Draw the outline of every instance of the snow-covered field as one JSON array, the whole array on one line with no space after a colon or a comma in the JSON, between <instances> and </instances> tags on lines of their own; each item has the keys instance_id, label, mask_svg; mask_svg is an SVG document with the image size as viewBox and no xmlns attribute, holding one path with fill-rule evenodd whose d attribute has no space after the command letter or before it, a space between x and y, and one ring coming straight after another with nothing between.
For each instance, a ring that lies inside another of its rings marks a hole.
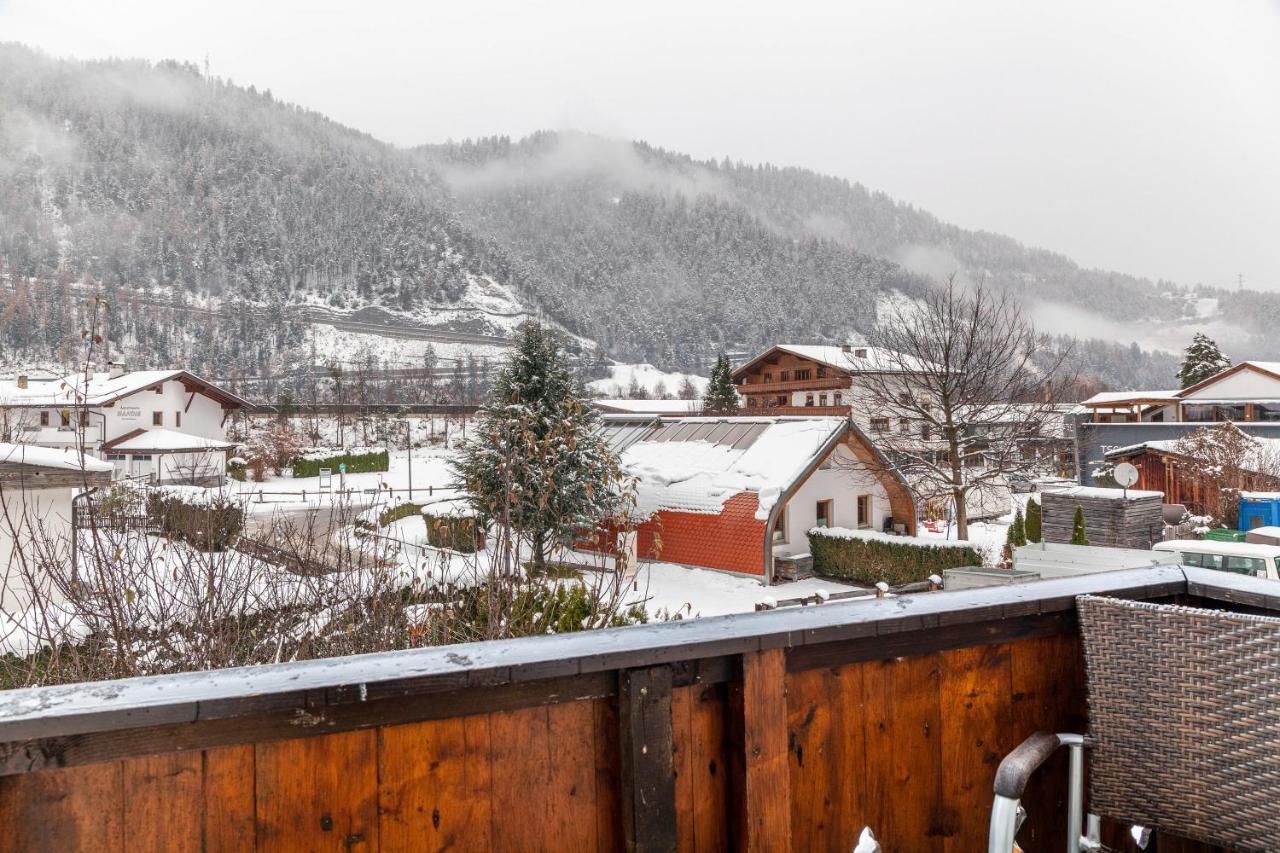
<instances>
[{"instance_id":1,"label":"snow-covered field","mask_svg":"<svg viewBox=\"0 0 1280 853\"><path fill-rule=\"evenodd\" d=\"M700 397L709 381L706 377L697 375L662 371L650 364L645 363L635 364L616 363L610 366L610 376L587 383L589 391L612 398L625 398L634 379L649 395L654 396L664 389L668 396L679 396L679 390L687 377L693 385Z\"/></svg>"},{"instance_id":2,"label":"snow-covered field","mask_svg":"<svg viewBox=\"0 0 1280 853\"><path fill-rule=\"evenodd\" d=\"M436 367L448 368L458 361L466 361L468 357L495 362L510 353L510 347L472 343L458 343L387 337L381 335L343 330L327 324L314 323L309 327L303 352L315 352L315 361L318 366L333 361L344 363L354 363L371 355L383 366L390 368L422 368L429 347L436 357Z\"/></svg>"}]
</instances>

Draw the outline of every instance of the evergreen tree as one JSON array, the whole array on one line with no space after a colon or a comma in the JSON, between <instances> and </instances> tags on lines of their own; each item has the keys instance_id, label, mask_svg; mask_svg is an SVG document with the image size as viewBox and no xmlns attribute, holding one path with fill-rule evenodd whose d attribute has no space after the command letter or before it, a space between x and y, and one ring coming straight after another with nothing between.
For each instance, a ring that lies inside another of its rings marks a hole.
<instances>
[{"instance_id":1,"label":"evergreen tree","mask_svg":"<svg viewBox=\"0 0 1280 853\"><path fill-rule=\"evenodd\" d=\"M600 415L584 401L558 334L531 321L518 328L514 352L495 375L489 399L479 413L475 432L461 448L453 468L465 486L476 514L527 542L535 571L545 570L547 555L554 546L569 546L578 534L619 516L626 510L627 479L604 438L596 430Z\"/></svg>"},{"instance_id":2,"label":"evergreen tree","mask_svg":"<svg viewBox=\"0 0 1280 853\"><path fill-rule=\"evenodd\" d=\"M1020 507L1015 509L1014 519L1007 532L1006 544L1011 547L1019 547L1027 544L1024 517Z\"/></svg>"},{"instance_id":3,"label":"evergreen tree","mask_svg":"<svg viewBox=\"0 0 1280 853\"><path fill-rule=\"evenodd\" d=\"M1025 537L1028 542L1038 543L1042 541L1042 532L1043 514L1042 507L1034 496L1028 499L1025 520Z\"/></svg>"},{"instance_id":4,"label":"evergreen tree","mask_svg":"<svg viewBox=\"0 0 1280 853\"><path fill-rule=\"evenodd\" d=\"M738 396L731 377L731 371L727 355L720 354L712 371L709 383L703 397L703 413L720 415L735 414L739 408Z\"/></svg>"},{"instance_id":5,"label":"evergreen tree","mask_svg":"<svg viewBox=\"0 0 1280 853\"><path fill-rule=\"evenodd\" d=\"M1216 343L1202 332L1195 332L1191 345L1186 348L1179 376L1181 387L1185 389L1221 372L1231 366L1231 360L1223 354Z\"/></svg>"},{"instance_id":6,"label":"evergreen tree","mask_svg":"<svg viewBox=\"0 0 1280 853\"><path fill-rule=\"evenodd\" d=\"M1082 505L1077 504L1074 513L1072 533L1068 544L1077 545L1089 545L1085 528L1085 517Z\"/></svg>"}]
</instances>

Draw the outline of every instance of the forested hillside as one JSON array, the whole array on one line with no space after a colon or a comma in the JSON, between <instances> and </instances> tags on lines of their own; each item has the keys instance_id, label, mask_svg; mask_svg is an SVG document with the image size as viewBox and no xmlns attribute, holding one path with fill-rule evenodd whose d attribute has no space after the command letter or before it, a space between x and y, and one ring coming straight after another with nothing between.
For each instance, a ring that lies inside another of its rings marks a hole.
<instances>
[{"instance_id":1,"label":"forested hillside","mask_svg":"<svg viewBox=\"0 0 1280 853\"><path fill-rule=\"evenodd\" d=\"M260 92L209 79L192 65L56 61L15 45L0 46L0 259L8 284L28 282L7 300L0 343L21 352L40 344L54 357L79 328L64 307L80 282L103 287L112 295L138 290L174 303L176 310L129 310L129 299L113 298L112 338L155 363L185 356L195 368L223 374L233 367L251 374L297 357L298 330L289 324L290 306L311 302L339 308L379 304L411 314L423 306L458 303L478 275L519 286L521 279L497 248L471 236L451 214L443 191L403 152ZM183 310L211 298L231 307L232 322ZM234 310L239 303L254 303L254 310Z\"/></svg>"},{"instance_id":2,"label":"forested hillside","mask_svg":"<svg viewBox=\"0 0 1280 853\"><path fill-rule=\"evenodd\" d=\"M532 267L545 305L579 305L583 333L626 353L662 363L679 363L681 344L702 329L711 340L751 349L778 340L838 340L865 331L888 300L913 296L932 279L955 273L1014 289L1028 299L1103 310L1109 320L1176 320L1188 310L1173 284L1084 269L1059 254L1024 247L1009 237L960 229L860 185L798 169L697 160L640 143L626 143L583 134L546 132L515 142L502 137L420 148L417 153L444 178L467 225L504 245ZM1076 361L1081 370L1112 384L1168 384L1175 358L1089 338L1086 332Z\"/></svg>"},{"instance_id":3,"label":"forested hillside","mask_svg":"<svg viewBox=\"0 0 1280 853\"><path fill-rule=\"evenodd\" d=\"M1017 290L1034 306L1069 304L1109 322L1172 322L1210 301L1220 319L1254 331L1280 313L1280 299L1271 294L1192 293L1175 285L1080 268L1062 256L1021 246L1007 237L960 229L856 184L798 169L702 161L649 146L577 134L540 133L515 143L503 137L402 151L260 91L211 77L189 64L57 61L19 45L0 45L0 366L77 362L87 294L102 290L111 304L104 319L112 347L138 365L181 364L215 376L291 375L299 366L349 357L320 351L305 336L320 311L452 331L490 342L527 315L548 317L624 361L648 361L665 369L703 368L717 350L752 350L780 340L829 341L859 336L894 303L912 299L951 271ZM1112 341L1079 343L1077 362L1083 371L1111 386L1167 386L1175 370L1175 357ZM1115 339L1084 324L1049 331ZM1222 341L1232 356L1256 355Z\"/></svg>"}]
</instances>

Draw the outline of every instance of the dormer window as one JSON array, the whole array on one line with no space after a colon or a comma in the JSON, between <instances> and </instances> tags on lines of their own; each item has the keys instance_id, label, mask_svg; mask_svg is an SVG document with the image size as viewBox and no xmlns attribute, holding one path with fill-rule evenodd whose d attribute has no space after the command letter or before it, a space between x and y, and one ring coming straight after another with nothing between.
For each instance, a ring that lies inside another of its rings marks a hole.
<instances>
[{"instance_id":1,"label":"dormer window","mask_svg":"<svg viewBox=\"0 0 1280 853\"><path fill-rule=\"evenodd\" d=\"M866 359L868 351L866 348L855 348L854 351L854 357L861 359Z\"/></svg>"}]
</instances>

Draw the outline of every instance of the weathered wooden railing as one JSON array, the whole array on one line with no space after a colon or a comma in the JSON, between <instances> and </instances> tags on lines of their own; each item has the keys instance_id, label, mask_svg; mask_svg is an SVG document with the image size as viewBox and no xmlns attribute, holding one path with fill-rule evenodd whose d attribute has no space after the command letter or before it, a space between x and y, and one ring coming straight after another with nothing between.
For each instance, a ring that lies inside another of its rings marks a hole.
<instances>
[{"instance_id":1,"label":"weathered wooden railing","mask_svg":"<svg viewBox=\"0 0 1280 853\"><path fill-rule=\"evenodd\" d=\"M999 588L853 602L570 635L3 693L0 700L0 842L4 850L717 850L849 850L868 824L890 851L976 851L984 848L994 769L1004 754L1034 730L1081 731L1087 716L1074 598L1085 591L1146 599L1215 600L1243 607L1280 609L1269 582L1190 569L1160 567ZM1021 837L1031 850L1062 850L1065 776L1051 763L1025 798L1033 811ZM1161 853L1189 848L1161 838Z\"/></svg>"}]
</instances>

